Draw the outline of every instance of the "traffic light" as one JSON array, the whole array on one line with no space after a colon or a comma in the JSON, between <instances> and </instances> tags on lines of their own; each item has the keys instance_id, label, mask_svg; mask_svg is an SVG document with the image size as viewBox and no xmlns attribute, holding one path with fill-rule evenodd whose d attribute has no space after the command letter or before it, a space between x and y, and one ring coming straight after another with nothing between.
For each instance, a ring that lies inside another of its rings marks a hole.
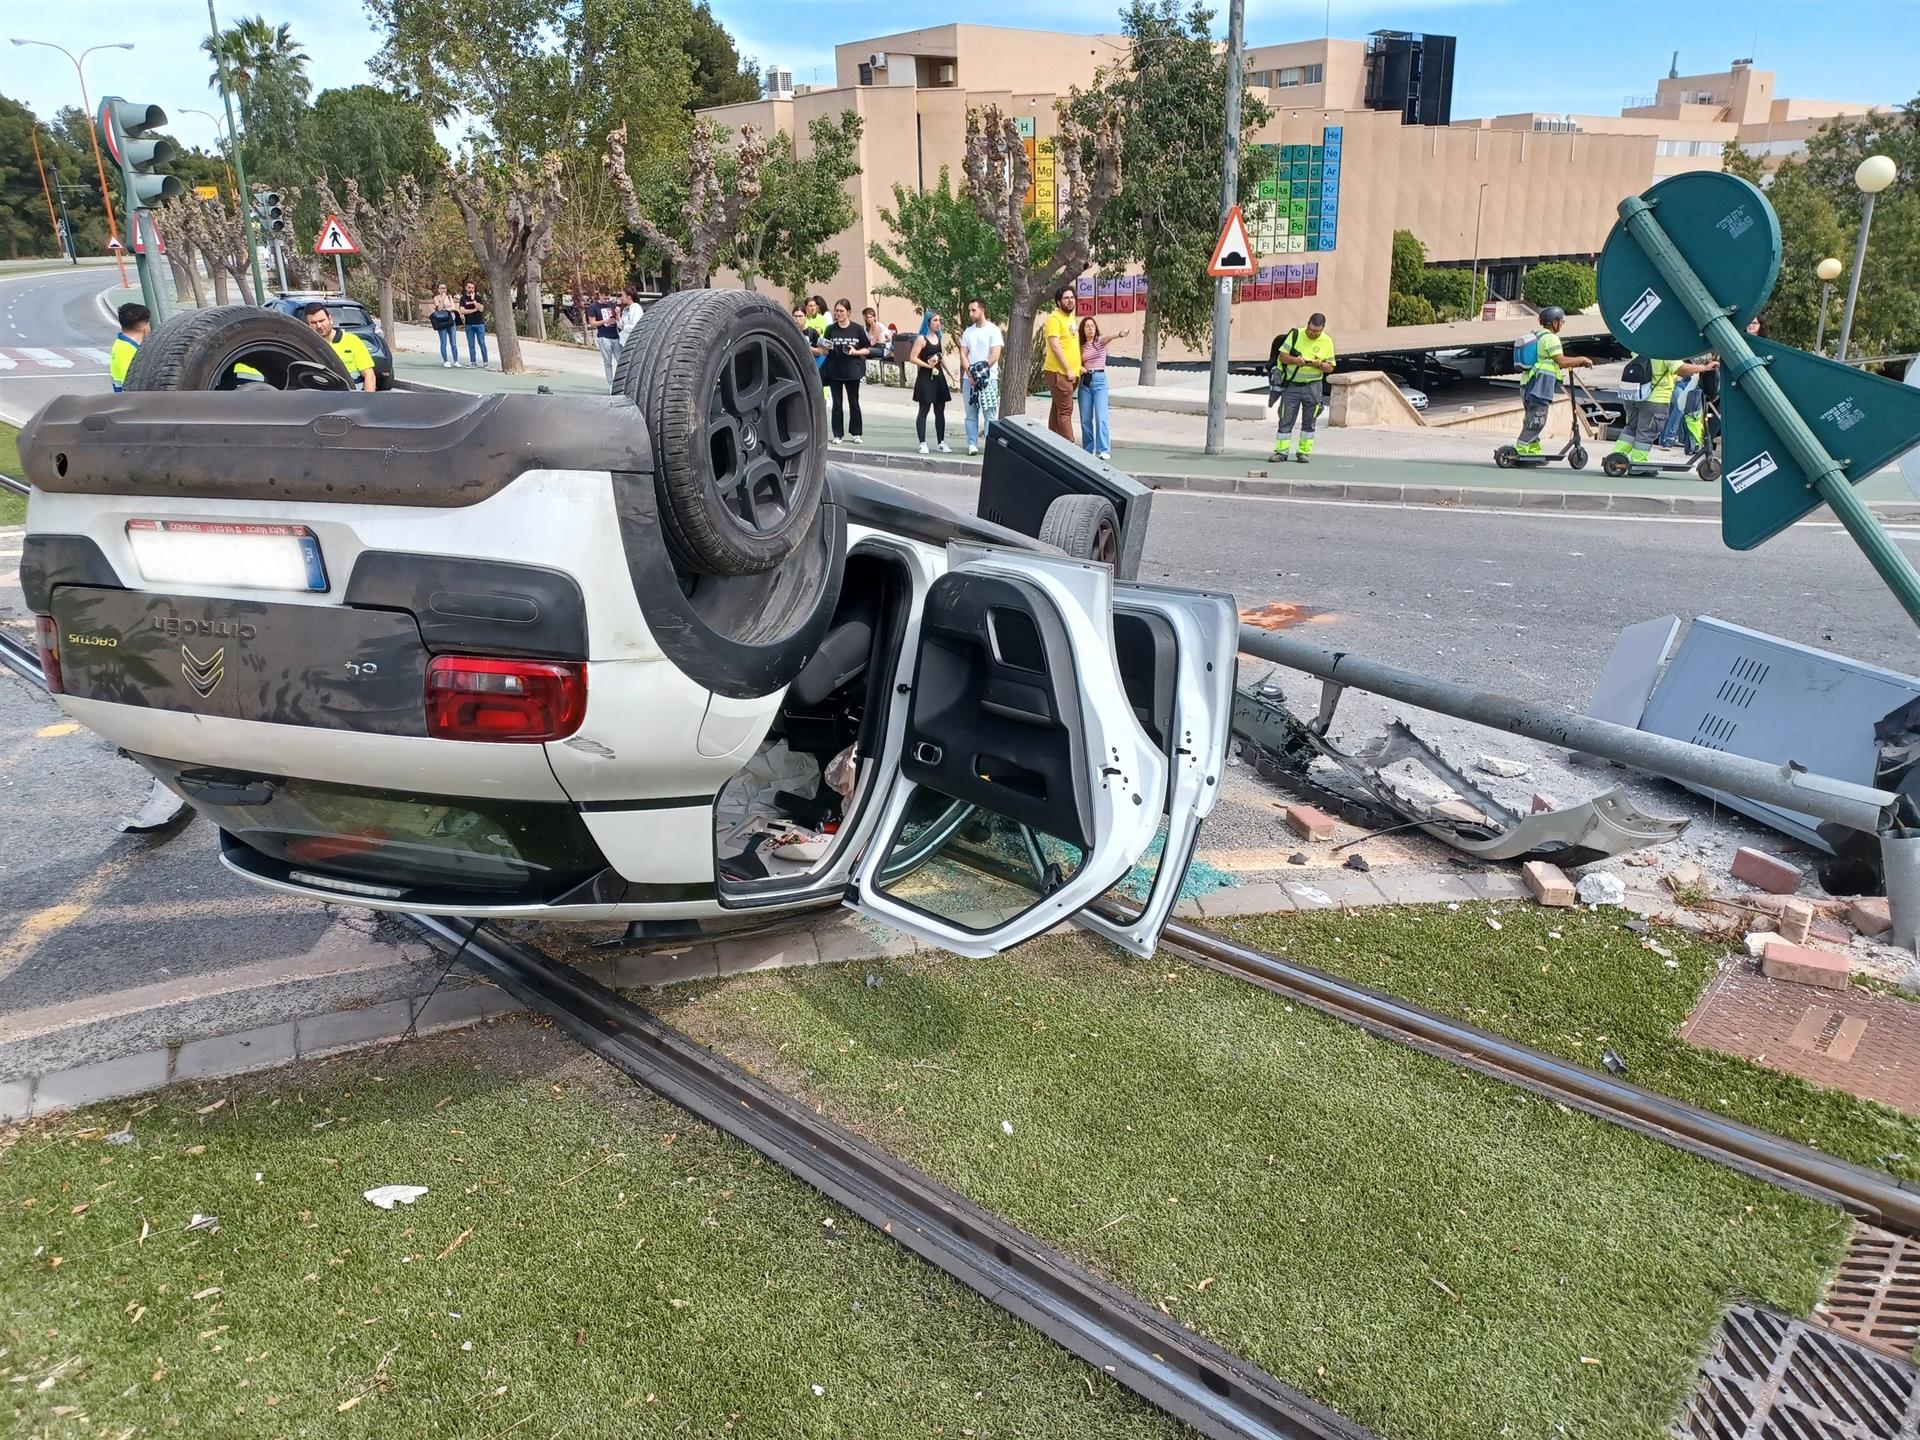
<instances>
[{"instance_id":1,"label":"traffic light","mask_svg":"<svg viewBox=\"0 0 1920 1440\"><path fill-rule=\"evenodd\" d=\"M158 171L177 157L174 146L156 134L167 122L166 111L157 105L138 105L113 95L103 98L95 119L101 142L120 169L127 213L127 232L134 242L144 299L156 323L164 319L165 309L159 287L153 279L150 251L158 252L157 233L147 212L159 202L185 193L179 178Z\"/></svg>"},{"instance_id":2,"label":"traffic light","mask_svg":"<svg viewBox=\"0 0 1920 1440\"><path fill-rule=\"evenodd\" d=\"M279 192L263 191L257 196L257 211L262 225L269 233L277 236L286 233L288 226L282 206L282 197Z\"/></svg>"}]
</instances>

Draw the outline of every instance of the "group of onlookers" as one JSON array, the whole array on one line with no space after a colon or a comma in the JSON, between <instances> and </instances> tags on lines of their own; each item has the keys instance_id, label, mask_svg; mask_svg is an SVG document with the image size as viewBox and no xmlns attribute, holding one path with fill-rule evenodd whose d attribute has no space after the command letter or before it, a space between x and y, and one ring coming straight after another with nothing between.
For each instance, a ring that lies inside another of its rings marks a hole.
<instances>
[{"instance_id":1,"label":"group of onlookers","mask_svg":"<svg viewBox=\"0 0 1920 1440\"><path fill-rule=\"evenodd\" d=\"M444 282L438 286L432 299L429 321L438 338L442 368L463 368L458 355L457 333L464 328L467 343L468 365L483 369L490 361L486 332L486 300L479 294L476 283L467 281L458 296L451 294Z\"/></svg>"},{"instance_id":2,"label":"group of onlookers","mask_svg":"<svg viewBox=\"0 0 1920 1440\"><path fill-rule=\"evenodd\" d=\"M1074 440L1073 419L1077 392L1082 448L1102 459L1111 459L1110 415L1107 367L1109 346L1126 336L1125 330L1110 336L1103 334L1095 316L1077 316L1078 295L1076 285L1062 285L1043 327L1043 372L1050 396L1049 428L1070 442Z\"/></svg>"},{"instance_id":3,"label":"group of onlookers","mask_svg":"<svg viewBox=\"0 0 1920 1440\"><path fill-rule=\"evenodd\" d=\"M926 310L904 356L904 366L912 372L919 454L930 453L928 427L932 421L931 449L951 454L946 438L946 411L957 378L962 399L968 455L977 454L988 426L999 416L999 369L1005 345L1002 329L987 318L983 301L968 302L969 323L956 342L957 374L948 368L949 342L939 310ZM829 306L824 297L813 295L792 309L794 321L806 335L830 402L830 420L834 442L864 445L860 392L869 359L890 357L900 333L896 326L881 321L874 306L865 307L856 323L851 302L843 298Z\"/></svg>"}]
</instances>

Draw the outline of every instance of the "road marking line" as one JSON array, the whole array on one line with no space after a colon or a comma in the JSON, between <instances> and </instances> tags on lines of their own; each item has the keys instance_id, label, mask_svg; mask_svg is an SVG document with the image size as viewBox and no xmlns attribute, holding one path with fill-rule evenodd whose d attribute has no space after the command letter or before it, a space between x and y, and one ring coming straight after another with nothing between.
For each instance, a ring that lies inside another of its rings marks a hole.
<instances>
[{"instance_id":1,"label":"road marking line","mask_svg":"<svg viewBox=\"0 0 1920 1440\"><path fill-rule=\"evenodd\" d=\"M108 352L96 347L70 347L75 354L99 364L108 364L110 359Z\"/></svg>"},{"instance_id":2,"label":"road marking line","mask_svg":"<svg viewBox=\"0 0 1920 1440\"><path fill-rule=\"evenodd\" d=\"M17 362L11 357L6 354L4 350L0 350L0 370L12 370L17 368Z\"/></svg>"},{"instance_id":3,"label":"road marking line","mask_svg":"<svg viewBox=\"0 0 1920 1440\"><path fill-rule=\"evenodd\" d=\"M64 737L78 732L83 728L77 723L68 721L51 724L42 728L35 732L37 738L43 739Z\"/></svg>"},{"instance_id":4,"label":"road marking line","mask_svg":"<svg viewBox=\"0 0 1920 1440\"><path fill-rule=\"evenodd\" d=\"M18 374L0 375L0 380L46 380L49 376L36 372L28 372ZM68 375L61 376L62 379L104 376L109 373L104 370L74 370Z\"/></svg>"},{"instance_id":5,"label":"road marking line","mask_svg":"<svg viewBox=\"0 0 1920 1440\"><path fill-rule=\"evenodd\" d=\"M45 943L86 915L96 900L118 882L137 857L128 855L101 864L84 880L59 901L27 915L0 947L0 981L8 978Z\"/></svg>"},{"instance_id":6,"label":"road marking line","mask_svg":"<svg viewBox=\"0 0 1920 1440\"><path fill-rule=\"evenodd\" d=\"M51 350L32 347L19 347L20 353L44 367L52 369L73 369L73 361Z\"/></svg>"}]
</instances>

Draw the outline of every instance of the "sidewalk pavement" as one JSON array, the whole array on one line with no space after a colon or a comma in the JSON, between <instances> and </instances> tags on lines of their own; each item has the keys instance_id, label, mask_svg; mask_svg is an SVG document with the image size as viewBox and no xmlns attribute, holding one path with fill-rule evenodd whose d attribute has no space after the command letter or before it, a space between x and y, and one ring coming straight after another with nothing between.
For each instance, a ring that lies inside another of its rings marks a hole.
<instances>
[{"instance_id":1,"label":"sidewalk pavement","mask_svg":"<svg viewBox=\"0 0 1920 1440\"><path fill-rule=\"evenodd\" d=\"M1227 420L1228 453L1212 457L1193 441L1202 427L1199 416L1115 409L1112 465L1160 489L1275 497L1605 513L1713 516L1720 512L1720 487L1691 475L1607 478L1599 470L1598 455L1584 472L1553 465L1531 470L1500 470L1491 461L1497 437L1399 428L1322 428L1311 464L1271 461L1272 421ZM437 358L437 340L427 327L399 325L395 349L396 377L413 383L478 393L531 392L543 384L557 393L605 393L599 352L567 343L521 341L526 373L508 376L495 369L444 369ZM835 446L835 454L847 463L958 474L977 473L979 462L965 456L964 413L957 399L947 407L947 441L955 454L919 456L914 404L900 386L863 385L864 447ZM1917 519L1920 509L1893 467L1856 487L1883 519Z\"/></svg>"}]
</instances>

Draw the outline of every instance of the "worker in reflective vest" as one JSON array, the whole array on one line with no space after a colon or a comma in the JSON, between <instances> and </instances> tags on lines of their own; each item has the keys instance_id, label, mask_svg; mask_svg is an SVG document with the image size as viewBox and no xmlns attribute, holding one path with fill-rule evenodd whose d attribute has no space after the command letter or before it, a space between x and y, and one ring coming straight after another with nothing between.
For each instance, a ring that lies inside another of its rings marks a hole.
<instances>
[{"instance_id":1,"label":"worker in reflective vest","mask_svg":"<svg viewBox=\"0 0 1920 1440\"><path fill-rule=\"evenodd\" d=\"M1663 430L1673 406L1674 391L1679 380L1706 372L1717 366L1717 359L1696 363L1648 358L1647 397L1638 402L1637 408L1615 444L1614 453L1626 455L1632 464L1650 461L1650 452Z\"/></svg>"},{"instance_id":2,"label":"worker in reflective vest","mask_svg":"<svg viewBox=\"0 0 1920 1440\"><path fill-rule=\"evenodd\" d=\"M1311 314L1304 331L1296 329L1274 338L1269 355L1269 404L1279 404L1279 419L1272 460L1287 461L1297 420L1300 426L1298 451L1290 457L1299 463L1307 463L1315 444L1314 430L1321 403L1325 376L1335 368L1335 347L1331 336L1325 332L1326 317L1320 313Z\"/></svg>"},{"instance_id":3,"label":"worker in reflective vest","mask_svg":"<svg viewBox=\"0 0 1920 1440\"><path fill-rule=\"evenodd\" d=\"M1518 455L1540 455L1542 451L1541 437L1550 414L1552 403L1559 395L1564 372L1593 364L1590 357L1565 355L1558 335L1565 322L1565 311L1559 306L1547 306L1539 312L1540 328L1536 335L1537 356L1523 376L1522 390L1524 423L1514 449Z\"/></svg>"},{"instance_id":4,"label":"worker in reflective vest","mask_svg":"<svg viewBox=\"0 0 1920 1440\"><path fill-rule=\"evenodd\" d=\"M145 305L135 302L121 304L116 315L119 331L111 347L109 357L109 375L113 391L118 394L124 391L127 374L134 357L151 328L151 313Z\"/></svg>"}]
</instances>

